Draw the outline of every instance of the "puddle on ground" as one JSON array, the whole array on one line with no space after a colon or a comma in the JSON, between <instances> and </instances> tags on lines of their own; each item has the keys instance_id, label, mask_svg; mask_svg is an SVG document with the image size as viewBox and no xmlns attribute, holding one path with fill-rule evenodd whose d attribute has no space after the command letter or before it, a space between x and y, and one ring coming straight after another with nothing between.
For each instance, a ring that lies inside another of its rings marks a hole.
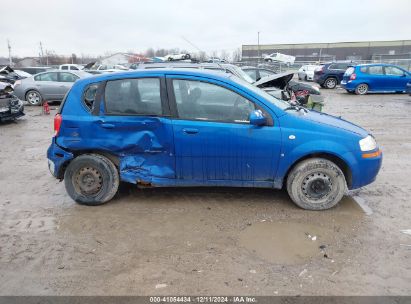
<instances>
[{"instance_id":1,"label":"puddle on ground","mask_svg":"<svg viewBox=\"0 0 411 304\"><path fill-rule=\"evenodd\" d=\"M243 231L239 240L240 245L246 248L262 258L273 263L283 264L287 265L292 264L301 263L311 258L322 255L319 248L320 244L326 244L330 243L334 231L320 226L309 224L290 222L260 222L253 225ZM314 236L316 240L311 240Z\"/></svg>"},{"instance_id":2,"label":"puddle on ground","mask_svg":"<svg viewBox=\"0 0 411 304\"><path fill-rule=\"evenodd\" d=\"M319 224L313 224L298 222L292 220L275 222L267 221L255 223L242 231L239 237L239 245L247 249L263 259L273 263L287 265L303 263L313 258L322 258L324 253L320 250L319 246L333 244L335 238L347 237L347 236L365 215L364 211L360 207L353 198L346 195L337 207L330 210L317 212L303 211L304 212L309 212L310 222Z\"/></svg>"}]
</instances>

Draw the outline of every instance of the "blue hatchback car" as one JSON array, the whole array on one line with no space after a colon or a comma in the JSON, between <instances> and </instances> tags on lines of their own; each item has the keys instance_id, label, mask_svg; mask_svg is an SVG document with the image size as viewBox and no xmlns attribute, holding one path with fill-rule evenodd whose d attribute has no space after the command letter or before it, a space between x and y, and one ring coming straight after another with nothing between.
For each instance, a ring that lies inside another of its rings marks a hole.
<instances>
[{"instance_id":1,"label":"blue hatchback car","mask_svg":"<svg viewBox=\"0 0 411 304\"><path fill-rule=\"evenodd\" d=\"M216 186L280 188L285 186L292 200L300 207L312 210L320 210L330 208L339 202L347 189L355 189L373 182L381 166L382 153L372 135L358 126L339 118L291 105L228 73L183 69L158 69L106 74L79 80L71 88L54 119L55 134L48 150L49 168L55 177L64 181L68 194L79 204L96 205L109 201L116 194L120 181L132 183L145 187Z\"/></svg>"},{"instance_id":2,"label":"blue hatchback car","mask_svg":"<svg viewBox=\"0 0 411 304\"><path fill-rule=\"evenodd\" d=\"M358 95L363 95L369 92L405 92L407 83L411 81L411 73L399 67L388 64L364 64L348 68L343 77L341 84L342 87L352 94L354 92Z\"/></svg>"}]
</instances>

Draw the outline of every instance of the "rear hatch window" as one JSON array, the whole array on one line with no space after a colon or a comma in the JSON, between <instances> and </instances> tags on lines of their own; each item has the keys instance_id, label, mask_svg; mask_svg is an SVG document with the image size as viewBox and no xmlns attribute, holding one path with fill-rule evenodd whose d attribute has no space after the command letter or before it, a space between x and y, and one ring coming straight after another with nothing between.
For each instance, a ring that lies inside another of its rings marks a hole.
<instances>
[{"instance_id":1,"label":"rear hatch window","mask_svg":"<svg viewBox=\"0 0 411 304\"><path fill-rule=\"evenodd\" d=\"M354 67L350 67L345 71L344 76L349 76L354 73L355 69Z\"/></svg>"}]
</instances>

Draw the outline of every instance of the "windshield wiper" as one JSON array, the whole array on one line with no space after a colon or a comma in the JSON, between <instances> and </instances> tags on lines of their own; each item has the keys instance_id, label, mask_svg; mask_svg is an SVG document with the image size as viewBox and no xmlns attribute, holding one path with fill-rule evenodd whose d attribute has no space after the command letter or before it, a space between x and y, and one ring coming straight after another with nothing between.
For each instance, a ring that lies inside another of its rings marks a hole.
<instances>
[{"instance_id":1,"label":"windshield wiper","mask_svg":"<svg viewBox=\"0 0 411 304\"><path fill-rule=\"evenodd\" d=\"M308 110L305 108L301 106L297 105L290 105L290 106L284 109L284 111L293 110L299 111L303 110L306 113L308 113Z\"/></svg>"}]
</instances>

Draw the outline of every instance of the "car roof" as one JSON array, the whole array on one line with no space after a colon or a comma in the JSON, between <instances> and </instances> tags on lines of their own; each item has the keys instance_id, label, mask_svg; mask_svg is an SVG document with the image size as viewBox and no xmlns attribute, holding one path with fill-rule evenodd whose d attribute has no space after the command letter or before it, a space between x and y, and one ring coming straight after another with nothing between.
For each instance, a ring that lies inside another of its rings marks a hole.
<instances>
[{"instance_id":1,"label":"car roof","mask_svg":"<svg viewBox=\"0 0 411 304\"><path fill-rule=\"evenodd\" d=\"M49 69L49 70L32 75L32 76L36 76L42 74L44 74L52 72L69 73L71 73L83 78L83 77L87 77L91 75L93 75L89 73L81 70L65 70L53 69Z\"/></svg>"},{"instance_id":2,"label":"car roof","mask_svg":"<svg viewBox=\"0 0 411 304\"><path fill-rule=\"evenodd\" d=\"M125 71L109 73L94 75L85 79L81 81L90 82L96 82L109 80L113 79L132 78L135 76L144 75L151 76L149 75L154 75L158 76L159 74L164 75L179 75L192 76L207 77L211 76L215 79L223 81L228 79L233 74L226 73L222 71L205 70L194 68L157 68L153 69L145 69Z\"/></svg>"},{"instance_id":3,"label":"car roof","mask_svg":"<svg viewBox=\"0 0 411 304\"><path fill-rule=\"evenodd\" d=\"M355 66L392 66L399 67L397 66L392 64L382 63L370 63L366 64L359 64Z\"/></svg>"}]
</instances>

